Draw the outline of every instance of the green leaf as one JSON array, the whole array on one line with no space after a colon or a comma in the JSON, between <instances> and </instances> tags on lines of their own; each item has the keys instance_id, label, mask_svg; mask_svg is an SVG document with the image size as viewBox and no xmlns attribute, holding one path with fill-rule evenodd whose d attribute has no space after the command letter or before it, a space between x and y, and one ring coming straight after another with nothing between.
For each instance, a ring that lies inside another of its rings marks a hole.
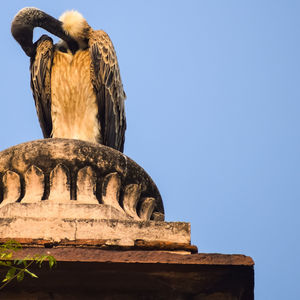
<instances>
[{"instance_id":1,"label":"green leaf","mask_svg":"<svg viewBox=\"0 0 300 300\"><path fill-rule=\"evenodd\" d=\"M24 271L23 270L21 271L17 274L17 281L19 282L23 280L24 278Z\"/></svg>"},{"instance_id":2,"label":"green leaf","mask_svg":"<svg viewBox=\"0 0 300 300\"><path fill-rule=\"evenodd\" d=\"M35 274L31 272L27 269L25 269L23 270L34 278L38 278L39 277Z\"/></svg>"},{"instance_id":3,"label":"green leaf","mask_svg":"<svg viewBox=\"0 0 300 300\"><path fill-rule=\"evenodd\" d=\"M13 240L11 240L7 242L2 245L2 249L6 249L14 251L17 251L21 249L22 248L21 244Z\"/></svg>"},{"instance_id":4,"label":"green leaf","mask_svg":"<svg viewBox=\"0 0 300 300\"><path fill-rule=\"evenodd\" d=\"M10 278L9 279L13 277L15 275L16 269L17 268L13 267L9 269L6 276Z\"/></svg>"},{"instance_id":5,"label":"green leaf","mask_svg":"<svg viewBox=\"0 0 300 300\"><path fill-rule=\"evenodd\" d=\"M10 268L6 274L5 279L1 282L4 282L11 279L13 277L14 277L16 270L16 269L17 268L14 267Z\"/></svg>"},{"instance_id":6,"label":"green leaf","mask_svg":"<svg viewBox=\"0 0 300 300\"><path fill-rule=\"evenodd\" d=\"M47 259L48 256L46 255L41 255L36 259L37 265L38 263L40 268L42 266L42 262L46 259Z\"/></svg>"},{"instance_id":7,"label":"green leaf","mask_svg":"<svg viewBox=\"0 0 300 300\"><path fill-rule=\"evenodd\" d=\"M4 252L6 253L1 253L0 255L0 259L8 259L8 257L9 253L8 253Z\"/></svg>"},{"instance_id":8,"label":"green leaf","mask_svg":"<svg viewBox=\"0 0 300 300\"><path fill-rule=\"evenodd\" d=\"M36 254L32 256L27 255L25 258L21 259L17 258L18 259L12 259L15 250L17 251L23 248L20 243L13 241L8 241L0 246L0 266L8 268L8 270L4 279L2 286L0 283L0 290L6 286L10 281L16 278L18 282L24 280L25 273L29 274L32 278L39 278L36 274L30 271L29 269L33 263L38 264L40 268L43 262L48 259L49 263L49 267L52 268L57 263L55 258L51 255Z\"/></svg>"},{"instance_id":9,"label":"green leaf","mask_svg":"<svg viewBox=\"0 0 300 300\"><path fill-rule=\"evenodd\" d=\"M53 256L49 256L48 258L49 262L49 267L52 268L55 264L56 266L56 260Z\"/></svg>"},{"instance_id":10,"label":"green leaf","mask_svg":"<svg viewBox=\"0 0 300 300\"><path fill-rule=\"evenodd\" d=\"M16 265L19 265L23 263L23 259L19 259L18 261L17 259Z\"/></svg>"}]
</instances>

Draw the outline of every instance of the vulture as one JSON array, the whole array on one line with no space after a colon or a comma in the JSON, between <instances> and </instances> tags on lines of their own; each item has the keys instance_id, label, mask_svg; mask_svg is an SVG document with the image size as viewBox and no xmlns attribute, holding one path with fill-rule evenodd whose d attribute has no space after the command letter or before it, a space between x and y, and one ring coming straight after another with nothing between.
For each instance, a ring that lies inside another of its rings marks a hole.
<instances>
[{"instance_id":1,"label":"vulture","mask_svg":"<svg viewBox=\"0 0 300 300\"><path fill-rule=\"evenodd\" d=\"M30 59L31 87L38 117L44 138L66 138L83 140L102 144L123 152L126 126L124 103L126 97L121 79L115 50L109 37L103 30L93 30L79 12L73 10L65 12L58 20L36 8L28 7L19 11L12 21L11 30L13 36ZM47 35L42 35L37 41L33 43L33 31L35 27L40 27L61 39L58 43L54 44L52 38Z\"/></svg>"}]
</instances>

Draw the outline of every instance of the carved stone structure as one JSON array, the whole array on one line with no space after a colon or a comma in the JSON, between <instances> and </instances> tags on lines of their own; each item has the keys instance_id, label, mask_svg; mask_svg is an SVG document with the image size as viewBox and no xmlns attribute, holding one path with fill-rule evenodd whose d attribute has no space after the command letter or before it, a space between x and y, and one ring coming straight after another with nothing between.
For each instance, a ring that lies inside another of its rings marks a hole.
<instances>
[{"instance_id":1,"label":"carved stone structure","mask_svg":"<svg viewBox=\"0 0 300 300\"><path fill-rule=\"evenodd\" d=\"M0 153L0 238L27 239L42 241L46 243L65 245L72 243L81 244L88 240L92 240L103 247L135 247L140 240L152 245L155 243L171 243L171 248L182 249L190 251L190 227L188 223L174 222L164 222L164 211L161 196L155 184L146 172L132 160L120 152L105 146L78 140L62 139L44 139L18 145L5 150Z\"/></svg>"},{"instance_id":2,"label":"carved stone structure","mask_svg":"<svg viewBox=\"0 0 300 300\"><path fill-rule=\"evenodd\" d=\"M58 261L58 271L33 270L42 278L37 285L32 278L8 287L2 295L6 299L106 299L145 299L152 300L160 299L253 300L253 261L249 257L235 255L197 254L197 247L192 245L190 239L190 224L181 222L165 222L163 203L158 189L147 173L127 156L111 148L97 144L77 140L59 139L46 139L21 144L0 152L0 243L12 239L23 244L23 250L17 255L23 256L46 252L55 256Z\"/></svg>"},{"instance_id":3,"label":"carved stone structure","mask_svg":"<svg viewBox=\"0 0 300 300\"><path fill-rule=\"evenodd\" d=\"M112 207L119 212L121 219L126 218L136 220L164 220L163 206L160 194L155 184L146 172L127 156L111 148L101 145L78 140L58 139L45 139L22 144L8 149L0 153L0 172L2 179L2 185L0 193L2 207L10 203L28 203L47 202L65 204L86 204L99 205Z\"/></svg>"}]
</instances>

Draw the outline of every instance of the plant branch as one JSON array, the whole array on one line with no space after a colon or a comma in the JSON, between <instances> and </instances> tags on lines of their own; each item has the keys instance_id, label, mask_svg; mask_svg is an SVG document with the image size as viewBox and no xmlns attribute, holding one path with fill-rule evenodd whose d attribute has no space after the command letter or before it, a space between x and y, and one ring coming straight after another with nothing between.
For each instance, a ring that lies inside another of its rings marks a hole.
<instances>
[{"instance_id":1,"label":"plant branch","mask_svg":"<svg viewBox=\"0 0 300 300\"><path fill-rule=\"evenodd\" d=\"M2 289L9 283L14 279L18 277L18 276L21 272L25 272L26 269L32 265L35 261L33 260L26 266L28 267L20 268L16 267L16 269L19 269L19 272L5 282L0 286L0 290Z\"/></svg>"}]
</instances>

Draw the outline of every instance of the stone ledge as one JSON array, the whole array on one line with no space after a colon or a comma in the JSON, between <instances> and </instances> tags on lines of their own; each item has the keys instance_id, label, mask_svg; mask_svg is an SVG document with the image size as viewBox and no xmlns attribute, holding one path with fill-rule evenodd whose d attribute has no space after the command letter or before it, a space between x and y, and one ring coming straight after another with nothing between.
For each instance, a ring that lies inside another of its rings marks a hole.
<instances>
[{"instance_id":1,"label":"stone ledge","mask_svg":"<svg viewBox=\"0 0 300 300\"><path fill-rule=\"evenodd\" d=\"M62 240L58 242L54 242L53 240L36 239L26 238L14 238L13 241L20 243L24 249L30 248L35 249L39 248L56 249L66 248L87 249L118 250L125 251L132 250L155 251L160 251L178 253L184 254L197 253L198 251L197 246L184 243L176 243L160 241L154 241L156 242L141 240L135 240L134 245L126 246L111 240L83 239L78 239L73 241L67 240ZM12 240L13 239L7 238L0 238L0 243L4 243Z\"/></svg>"},{"instance_id":2,"label":"stone ledge","mask_svg":"<svg viewBox=\"0 0 300 300\"><path fill-rule=\"evenodd\" d=\"M40 218L53 218L68 219L72 218L77 219L107 219L130 220L134 220L127 215L121 210L119 210L114 207L110 205L100 204L76 204L76 201L70 201L71 203L53 203L48 200L45 200L40 202L34 203L10 203L0 208L0 218L5 218L24 217L28 218L37 216Z\"/></svg>"},{"instance_id":3,"label":"stone ledge","mask_svg":"<svg viewBox=\"0 0 300 300\"><path fill-rule=\"evenodd\" d=\"M106 245L132 247L137 241L142 240L146 242L158 243L176 243L190 245L190 224L182 222L141 221L127 220L84 219L66 218L44 218L22 217L13 217L9 218L0 218L0 239L21 239L46 240L55 243L59 243L63 241L90 240L103 240Z\"/></svg>"},{"instance_id":4,"label":"stone ledge","mask_svg":"<svg viewBox=\"0 0 300 300\"><path fill-rule=\"evenodd\" d=\"M163 300L173 299L188 300L254 300L254 274L252 258L242 255L204 254L191 254L183 255L158 251L114 251L108 250L72 248L72 247L51 248L53 249L31 248L24 249L18 254L25 255L39 252L53 254L58 260L58 266L50 272L46 267L39 269L37 267L32 270L39 276L38 283L36 279L27 278L23 282L9 285L2 295L7 300L25 299L30 300L42 299L51 300L70 299L77 300L85 299L126 300L130 299Z\"/></svg>"},{"instance_id":5,"label":"stone ledge","mask_svg":"<svg viewBox=\"0 0 300 300\"><path fill-rule=\"evenodd\" d=\"M40 248L27 245L23 249L16 252L16 257L24 257L28 255L38 254L47 254L52 255L59 261L70 262L74 261L79 262L120 263L131 264L139 263L164 264L196 265L235 266L247 266L254 267L254 262L251 257L239 254L200 253L188 254L173 253L161 250L153 251L121 250L123 251L113 250L91 249L85 245L81 248L73 247L66 247Z\"/></svg>"}]
</instances>

